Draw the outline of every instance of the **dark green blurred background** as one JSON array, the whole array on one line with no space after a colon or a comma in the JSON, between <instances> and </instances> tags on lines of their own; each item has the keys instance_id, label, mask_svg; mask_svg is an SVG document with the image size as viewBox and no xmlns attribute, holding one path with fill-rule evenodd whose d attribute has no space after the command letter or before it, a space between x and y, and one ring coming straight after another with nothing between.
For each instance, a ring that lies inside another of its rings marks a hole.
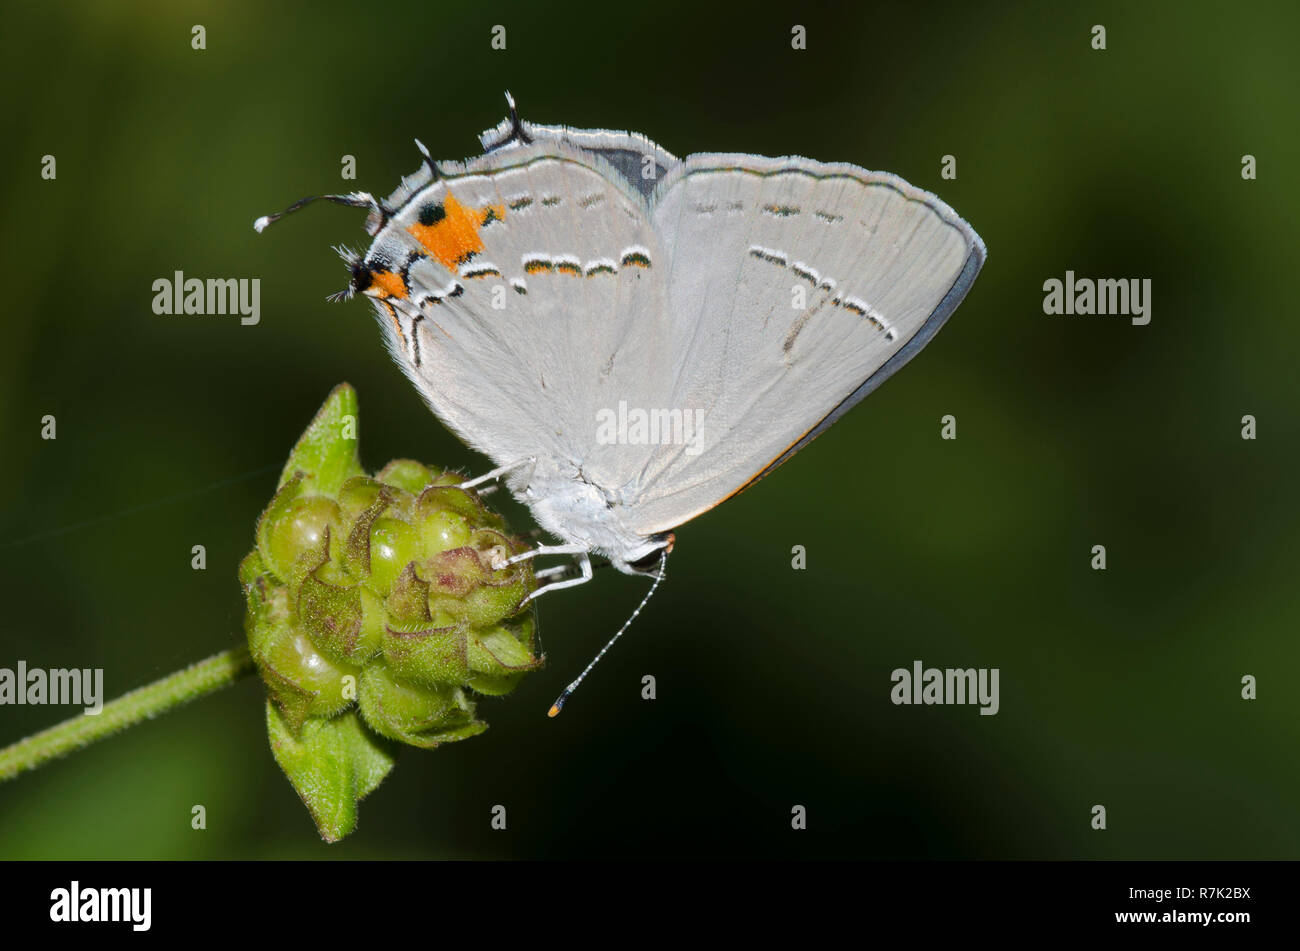
<instances>
[{"instance_id":1,"label":"dark green blurred background","mask_svg":"<svg viewBox=\"0 0 1300 951\"><path fill-rule=\"evenodd\" d=\"M432 753L407 751L346 842L326 847L266 747L260 683L245 683L0 787L0 857L370 857L757 856L1076 858L1293 858L1300 856L1295 555L1300 550L1295 222L1300 213L1296 4L1094 4L1076 8L861 3L823 14L771 0L730 13L695 4L461 7L428 3L180 4L157 2L9 8L4 33L3 253L10 264L0 360L0 595L0 666L103 667L110 697L239 641L243 601L234 574L287 451L334 383L349 380L361 393L361 455L371 470L398 455L481 473L488 464L445 432L386 355L366 303L326 304L347 277L330 244L366 245L359 211L319 206L257 237L250 222L304 194L361 188L385 195L419 164L413 136L447 159L476 152L476 132L501 118L507 87L531 120L640 130L674 152L796 153L893 171L949 201L986 239L990 261L951 323L914 363L776 475L681 530L665 588L558 720L544 717L552 698L628 615L645 583L604 571L592 585L542 600L542 636L550 663L506 699L482 701L488 734ZM928 665L1001 668L1001 712L891 705L889 671L919 658ZM153 315L151 282L180 268L193 277L260 277L262 321ZM1153 321L1042 315L1042 283L1070 269L1081 276L1151 278ZM68 708L0 706L0 745L56 722ZM509 831L489 830L494 803L508 805ZM957 415L959 440L940 441L939 418ZM790 831L792 804L808 806L809 830ZM1092 545L1107 545L1109 570L1089 570ZM791 24L807 26L809 50L790 50ZM658 701L638 698L643 674L658 677ZM1241 180L1242 154L1257 155L1259 180ZM958 180L940 180L940 156L957 156ZM1245 673L1259 678L1259 700L1239 699ZM1092 24L1108 27L1108 50L1089 48ZM340 181L342 155L357 156L357 181ZM57 416L58 441L39 439L43 415ZM1108 830L1089 828L1094 803L1108 807ZM808 546L808 570L790 570L794 544ZM207 806L208 830L190 830L193 804ZM1258 417L1259 439L1239 438L1245 413ZM208 570L190 569L193 544L207 546ZM507 26L508 50L489 49L495 23ZM207 50L190 49L191 25L207 27ZM57 180L39 177L43 154L57 156Z\"/></svg>"}]
</instances>

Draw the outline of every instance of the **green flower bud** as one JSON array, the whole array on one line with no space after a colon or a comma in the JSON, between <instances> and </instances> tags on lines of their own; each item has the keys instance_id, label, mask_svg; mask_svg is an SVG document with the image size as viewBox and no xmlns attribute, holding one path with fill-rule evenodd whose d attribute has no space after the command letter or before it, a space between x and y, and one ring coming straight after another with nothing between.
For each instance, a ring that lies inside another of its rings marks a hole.
<instances>
[{"instance_id":1,"label":"green flower bud","mask_svg":"<svg viewBox=\"0 0 1300 951\"><path fill-rule=\"evenodd\" d=\"M375 787L391 767L397 744L429 748L483 732L471 694L501 695L542 662L535 651L535 615L524 599L537 587L530 563L507 566L505 562L525 548L473 492L459 488L460 477L408 460L394 460L372 477L362 473L357 457L355 392L345 384L335 389L292 453L273 498L257 524L255 548L239 567L247 603L245 626L250 649L269 691L268 723L274 755L307 804L324 837L333 842L355 825L356 801Z\"/></svg>"},{"instance_id":2,"label":"green flower bud","mask_svg":"<svg viewBox=\"0 0 1300 951\"><path fill-rule=\"evenodd\" d=\"M403 743L430 748L449 741L467 738L484 731L487 725L474 719L474 708L462 688L448 686L426 689L406 685L401 679L387 674L382 664L370 665L363 673L361 682L360 707L365 722L378 733Z\"/></svg>"}]
</instances>

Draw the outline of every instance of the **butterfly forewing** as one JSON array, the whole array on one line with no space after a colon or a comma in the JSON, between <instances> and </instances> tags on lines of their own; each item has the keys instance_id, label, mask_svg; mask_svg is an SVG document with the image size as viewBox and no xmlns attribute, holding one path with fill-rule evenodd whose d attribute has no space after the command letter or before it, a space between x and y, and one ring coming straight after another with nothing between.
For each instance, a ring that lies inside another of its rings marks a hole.
<instances>
[{"instance_id":1,"label":"butterfly forewing","mask_svg":"<svg viewBox=\"0 0 1300 951\"><path fill-rule=\"evenodd\" d=\"M404 206L382 230L368 256L405 268L401 283L387 282L397 293L379 293L376 305L391 349L436 412L461 437L502 465L537 456L600 470L594 447L598 411L620 399L651 399L645 366L666 363L670 344L662 286L654 272L666 261L643 200L601 159L557 142L493 152L463 166L441 165L441 175L404 198Z\"/></svg>"}]
</instances>

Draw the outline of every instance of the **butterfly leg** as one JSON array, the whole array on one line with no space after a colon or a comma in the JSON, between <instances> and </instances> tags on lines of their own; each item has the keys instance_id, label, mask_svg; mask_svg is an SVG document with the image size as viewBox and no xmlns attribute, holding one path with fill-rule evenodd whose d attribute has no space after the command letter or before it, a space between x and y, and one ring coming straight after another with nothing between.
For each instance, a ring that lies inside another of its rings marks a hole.
<instances>
[{"instance_id":1,"label":"butterfly leg","mask_svg":"<svg viewBox=\"0 0 1300 951\"><path fill-rule=\"evenodd\" d=\"M534 577L538 579L547 579L551 578L562 577L567 574L575 566L571 565L563 564L534 572Z\"/></svg>"},{"instance_id":2,"label":"butterfly leg","mask_svg":"<svg viewBox=\"0 0 1300 951\"><path fill-rule=\"evenodd\" d=\"M535 457L527 457L489 471L478 477L460 483L458 487L462 489L474 489L478 486L498 479L511 471L525 467L532 467L536 461Z\"/></svg>"},{"instance_id":3,"label":"butterfly leg","mask_svg":"<svg viewBox=\"0 0 1300 951\"><path fill-rule=\"evenodd\" d=\"M543 545L509 559L506 564L512 564L542 555L563 554L571 554L576 556L576 564L580 571L580 577L559 581L555 581L541 586L524 599L523 605L545 593L579 585L591 580L593 573L589 555L586 548L576 545L567 545L549 546ZM536 573L539 578L559 575L568 571L570 566L562 565Z\"/></svg>"},{"instance_id":4,"label":"butterfly leg","mask_svg":"<svg viewBox=\"0 0 1300 951\"><path fill-rule=\"evenodd\" d=\"M546 593L583 584L592 579L592 569L589 560L585 553L579 557L577 564L582 574L578 577L549 583L538 588L526 597L521 604L526 604Z\"/></svg>"},{"instance_id":5,"label":"butterfly leg","mask_svg":"<svg viewBox=\"0 0 1300 951\"><path fill-rule=\"evenodd\" d=\"M588 550L585 546L577 544L566 544L564 545L540 545L535 548L512 557L506 560L505 565L511 565L540 556L568 554L585 556Z\"/></svg>"}]
</instances>

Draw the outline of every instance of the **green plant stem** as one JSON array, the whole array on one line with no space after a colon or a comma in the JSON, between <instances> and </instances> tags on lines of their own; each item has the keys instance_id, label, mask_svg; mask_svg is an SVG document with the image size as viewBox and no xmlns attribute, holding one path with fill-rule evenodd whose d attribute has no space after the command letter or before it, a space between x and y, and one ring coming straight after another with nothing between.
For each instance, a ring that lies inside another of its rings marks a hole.
<instances>
[{"instance_id":1,"label":"green plant stem","mask_svg":"<svg viewBox=\"0 0 1300 951\"><path fill-rule=\"evenodd\" d=\"M256 669L246 646L221 652L107 703L97 715L82 714L14 743L0 751L0 783L63 755L86 746L145 719L153 717L232 684Z\"/></svg>"}]
</instances>

